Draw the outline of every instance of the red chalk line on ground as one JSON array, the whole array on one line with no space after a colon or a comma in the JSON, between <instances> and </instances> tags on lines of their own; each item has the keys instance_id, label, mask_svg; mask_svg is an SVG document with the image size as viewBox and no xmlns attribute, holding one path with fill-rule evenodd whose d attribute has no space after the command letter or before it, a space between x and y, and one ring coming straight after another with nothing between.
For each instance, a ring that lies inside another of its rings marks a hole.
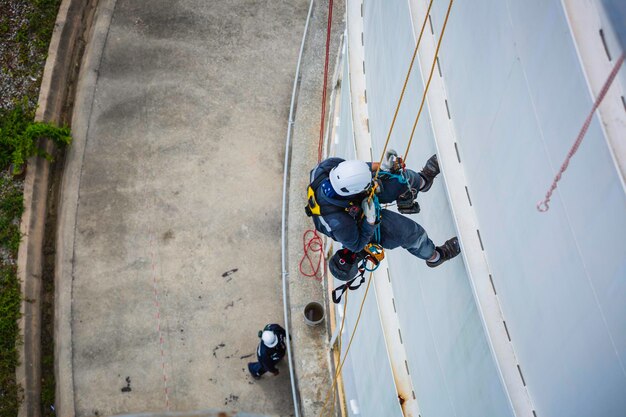
<instances>
[{"instance_id":1,"label":"red chalk line on ground","mask_svg":"<svg viewBox=\"0 0 626 417\"><path fill-rule=\"evenodd\" d=\"M159 339L161 362L163 375L164 393L165 407L167 411L170 411L169 396L169 391L167 381L164 341L161 326L161 317L159 297L158 280L156 269L156 264L154 246L154 235L151 231L150 236L150 251L153 275L153 288L156 312L156 326Z\"/></svg>"}]
</instances>

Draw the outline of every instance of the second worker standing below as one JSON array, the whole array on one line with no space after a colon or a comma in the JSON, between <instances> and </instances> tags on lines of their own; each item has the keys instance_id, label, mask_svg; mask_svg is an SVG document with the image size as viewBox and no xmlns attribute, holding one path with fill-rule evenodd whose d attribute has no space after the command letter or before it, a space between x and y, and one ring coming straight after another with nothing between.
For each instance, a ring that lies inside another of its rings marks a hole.
<instances>
[{"instance_id":1,"label":"second worker standing below","mask_svg":"<svg viewBox=\"0 0 626 417\"><path fill-rule=\"evenodd\" d=\"M248 368L250 373L255 379L259 379L265 372L270 372L274 375L278 375L279 371L276 365L284 356L286 352L286 341L285 343L286 332L284 328L277 324L267 324L263 330L258 333L261 340L257 348L257 358L258 362L252 362L248 363Z\"/></svg>"},{"instance_id":2,"label":"second worker standing below","mask_svg":"<svg viewBox=\"0 0 626 417\"><path fill-rule=\"evenodd\" d=\"M426 261L428 267L436 267L458 255L461 251L457 237L453 237L440 246L436 247L422 226L401 214L385 209L380 209L373 199L368 199L373 182L377 181L376 196L379 204L388 204L396 201L399 213L410 214L419 212L419 206L415 199L418 193L429 191L435 178L440 172L436 154L429 159L420 173L400 167L401 162L394 150L387 152L375 181L372 174L377 171L379 164L355 160L345 160L333 157L320 162L311 172L307 211L312 216L317 230L342 244L346 248L354 252L361 252L369 242L379 243L386 249L402 247L415 256Z\"/></svg>"}]
</instances>

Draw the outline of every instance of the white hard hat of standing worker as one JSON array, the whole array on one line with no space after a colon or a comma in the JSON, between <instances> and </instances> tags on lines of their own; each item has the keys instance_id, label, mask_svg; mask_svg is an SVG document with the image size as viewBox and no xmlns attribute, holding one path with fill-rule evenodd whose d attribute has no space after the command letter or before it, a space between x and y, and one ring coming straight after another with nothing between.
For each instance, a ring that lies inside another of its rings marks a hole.
<instances>
[{"instance_id":1,"label":"white hard hat of standing worker","mask_svg":"<svg viewBox=\"0 0 626 417\"><path fill-rule=\"evenodd\" d=\"M262 334L262 338L261 336L263 342L267 347L271 348L276 346L278 342L278 339L275 333L269 330L265 330Z\"/></svg>"},{"instance_id":2,"label":"white hard hat of standing worker","mask_svg":"<svg viewBox=\"0 0 626 417\"><path fill-rule=\"evenodd\" d=\"M329 177L331 185L335 192L341 196L348 196L357 194L366 191L370 188L372 180L372 173L368 164L363 161L357 160L350 160L342 162L330 171Z\"/></svg>"}]
</instances>

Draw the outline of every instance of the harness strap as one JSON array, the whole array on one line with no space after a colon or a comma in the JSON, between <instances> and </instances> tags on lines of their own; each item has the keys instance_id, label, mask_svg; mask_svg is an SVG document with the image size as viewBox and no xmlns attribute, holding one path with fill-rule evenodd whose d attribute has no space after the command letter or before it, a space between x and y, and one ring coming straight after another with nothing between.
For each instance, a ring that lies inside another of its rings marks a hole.
<instances>
[{"instance_id":1,"label":"harness strap","mask_svg":"<svg viewBox=\"0 0 626 417\"><path fill-rule=\"evenodd\" d=\"M324 206L323 211L321 206L316 202L315 193L322 183L329 178L329 171L324 170L324 171L315 177L307 189L307 206L305 206L305 211L308 217L319 216L344 211L348 212L353 218L358 219L361 214L361 208L352 201L344 200L339 200L332 198L328 198L332 204Z\"/></svg>"},{"instance_id":2,"label":"harness strap","mask_svg":"<svg viewBox=\"0 0 626 417\"><path fill-rule=\"evenodd\" d=\"M365 281L364 272L366 271L364 270L360 270L359 274L354 278L348 282L336 288L332 292L332 299L335 304L339 304L344 293L349 290L355 290L359 288ZM352 285L359 277L360 281L356 285ZM340 292L338 295L335 293Z\"/></svg>"}]
</instances>

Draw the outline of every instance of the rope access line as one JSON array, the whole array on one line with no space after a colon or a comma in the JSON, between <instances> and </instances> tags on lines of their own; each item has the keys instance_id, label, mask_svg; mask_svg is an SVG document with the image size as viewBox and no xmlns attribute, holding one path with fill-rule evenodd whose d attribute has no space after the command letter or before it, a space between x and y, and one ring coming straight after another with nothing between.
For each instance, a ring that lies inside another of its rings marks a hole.
<instances>
[{"instance_id":1,"label":"rope access line","mask_svg":"<svg viewBox=\"0 0 626 417\"><path fill-rule=\"evenodd\" d=\"M430 0L430 2L423 21L418 39L412 57L405 79L401 92L387 136L386 140L377 169L375 174L374 179L377 179L384 156L390 140L391 136L403 98L414 63L422 38L428 19L429 14L434 0Z\"/></svg>"},{"instance_id":2,"label":"rope access line","mask_svg":"<svg viewBox=\"0 0 626 417\"><path fill-rule=\"evenodd\" d=\"M303 235L303 256L300 261L299 268L300 273L305 276L314 278L317 280L322 281L326 271L326 265L322 238L315 229L307 229ZM329 58L330 41L333 10L333 0L329 0L326 40L322 98L320 128L320 135L318 145L318 164L321 162L323 149L324 137L324 127L326 106ZM319 253L320 258L316 268L308 251ZM307 260L312 271L311 273L304 272L302 266L305 260ZM307 241L307 237L311 232L314 235ZM319 267L323 264L324 268Z\"/></svg>"},{"instance_id":3,"label":"rope access line","mask_svg":"<svg viewBox=\"0 0 626 417\"><path fill-rule=\"evenodd\" d=\"M612 70L607 79L594 103L591 110L586 119L575 141L567 155L560 169L554 179L551 186L545 196L545 198L537 203L536 207L539 212L546 212L549 208L549 204L552 194L557 187L557 184L560 180L562 175L568 167L569 163L571 159L577 151L590 125L595 112L604 98L616 76L625 59L626 54L622 53Z\"/></svg>"},{"instance_id":4,"label":"rope access line","mask_svg":"<svg viewBox=\"0 0 626 417\"><path fill-rule=\"evenodd\" d=\"M328 76L329 56L330 40L332 20L333 10L333 0L329 0L329 4L327 28L326 41L325 55L324 76L322 98L321 116L320 127L320 135L318 147L318 163L321 162L322 155L323 149L323 142L325 114L326 109L327 87Z\"/></svg>"},{"instance_id":5,"label":"rope access line","mask_svg":"<svg viewBox=\"0 0 626 417\"><path fill-rule=\"evenodd\" d=\"M342 336L346 315L348 299L348 292L345 292L344 305L341 323L337 339L337 348L339 352L339 358L341 359L342 340ZM332 389L331 390L333 394L332 401L333 406L332 409L333 412L335 410L336 400L336 390ZM325 406L322 409L321 413L323 413Z\"/></svg>"},{"instance_id":6,"label":"rope access line","mask_svg":"<svg viewBox=\"0 0 626 417\"><path fill-rule=\"evenodd\" d=\"M363 309L366 298L369 290L373 275L373 270L370 274L364 295L360 306L358 315L346 349L346 351L336 371L335 375L331 389L327 393L326 398L324 404L320 413L320 417L322 417L327 404L330 397L330 392L334 391L338 378L340 374L348 353L352 344L354 336L358 327ZM345 320L345 311L344 316L342 320L342 327L343 325L343 320Z\"/></svg>"},{"instance_id":7,"label":"rope access line","mask_svg":"<svg viewBox=\"0 0 626 417\"><path fill-rule=\"evenodd\" d=\"M430 85L434 71L440 47L445 31L452 6L454 0L450 0L446 15L433 60L428 80L423 93L419 110L415 120L405 153L403 163L406 164L406 160L411 146L415 130L421 114ZM426 24L433 1L431 0L424 19L413 56L405 81L401 96L395 111L394 117L384 146L381 155L374 179L376 180L390 140L392 130L402 99L404 92L417 51L421 41L423 32ZM374 195L377 187L377 183L374 183L369 198L370 202Z\"/></svg>"},{"instance_id":8,"label":"rope access line","mask_svg":"<svg viewBox=\"0 0 626 417\"><path fill-rule=\"evenodd\" d=\"M444 35L450 13L454 0L450 0L446 15L442 29L435 52L428 79L427 83L425 87L421 102L417 116L413 125L411 133L406 150L404 154L404 161L406 164L406 160L408 157L408 153L413 140L414 134L423 109L426 97L429 89L437 59L439 51Z\"/></svg>"}]
</instances>

